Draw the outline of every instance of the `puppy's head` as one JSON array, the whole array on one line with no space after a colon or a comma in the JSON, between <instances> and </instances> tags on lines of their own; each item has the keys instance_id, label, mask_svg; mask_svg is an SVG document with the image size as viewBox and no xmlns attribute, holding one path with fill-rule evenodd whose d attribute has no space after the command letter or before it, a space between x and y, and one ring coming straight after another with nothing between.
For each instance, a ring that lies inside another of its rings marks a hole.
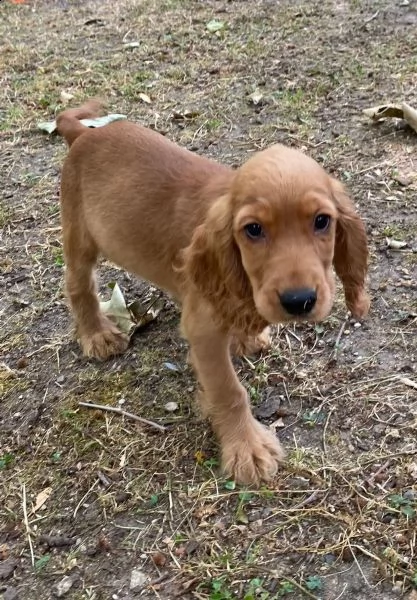
<instances>
[{"instance_id":1,"label":"puppy's head","mask_svg":"<svg viewBox=\"0 0 417 600\"><path fill-rule=\"evenodd\" d=\"M364 227L340 184L331 178L314 160L295 150L277 145L255 155L235 172L229 192L213 205L200 232L200 249L206 260L205 269L200 262L199 276L201 292L214 281L215 287L206 295L215 299L219 294L239 297L250 296L259 315L270 323L306 320L316 321L325 318L331 310L334 293L333 263L344 285L348 307L357 316L364 316L370 306L364 288L367 265L367 247Z\"/></svg>"}]
</instances>

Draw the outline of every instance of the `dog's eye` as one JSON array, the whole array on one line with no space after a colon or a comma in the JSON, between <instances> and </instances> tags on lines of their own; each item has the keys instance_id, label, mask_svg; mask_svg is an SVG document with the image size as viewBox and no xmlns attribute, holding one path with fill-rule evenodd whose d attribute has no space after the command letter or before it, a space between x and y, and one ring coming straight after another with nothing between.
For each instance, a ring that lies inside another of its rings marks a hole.
<instances>
[{"instance_id":1,"label":"dog's eye","mask_svg":"<svg viewBox=\"0 0 417 600\"><path fill-rule=\"evenodd\" d=\"M315 232L319 233L323 233L327 231L329 227L331 222L331 217L328 215L324 214L320 214L315 217L314 224L314 226Z\"/></svg>"},{"instance_id":2,"label":"dog's eye","mask_svg":"<svg viewBox=\"0 0 417 600\"><path fill-rule=\"evenodd\" d=\"M250 223L244 226L244 230L248 238L252 240L256 240L264 237L264 233L263 229L261 225L257 223Z\"/></svg>"}]
</instances>

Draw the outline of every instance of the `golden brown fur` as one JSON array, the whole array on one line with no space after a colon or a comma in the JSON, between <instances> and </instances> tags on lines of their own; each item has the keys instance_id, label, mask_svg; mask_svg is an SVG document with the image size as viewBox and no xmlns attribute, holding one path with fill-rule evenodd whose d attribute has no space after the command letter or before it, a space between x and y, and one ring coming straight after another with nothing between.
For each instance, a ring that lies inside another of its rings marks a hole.
<instances>
[{"instance_id":1,"label":"golden brown fur","mask_svg":"<svg viewBox=\"0 0 417 600\"><path fill-rule=\"evenodd\" d=\"M220 441L224 470L239 482L252 483L272 477L285 454L275 435L259 424L252 416L246 392L236 376L229 351L252 351L268 344L267 324L292 321L325 319L331 309L334 291L333 265L343 284L348 307L357 318L365 316L370 305L364 287L368 255L365 229L341 185L333 179L313 160L299 152L277 145L254 155L236 171L180 148L157 133L130 122L117 122L100 129L88 130L79 123L80 119L96 115L100 107L94 100L81 107L63 112L57 119L58 130L72 146L63 166L61 201L67 291L71 304L82 349L87 356L103 359L126 350L128 340L100 310L96 292L94 269L98 256L102 255L172 294L182 306L182 330L190 345L190 358L200 383L202 406ZM323 231L323 214L329 227Z\"/></svg>"}]
</instances>

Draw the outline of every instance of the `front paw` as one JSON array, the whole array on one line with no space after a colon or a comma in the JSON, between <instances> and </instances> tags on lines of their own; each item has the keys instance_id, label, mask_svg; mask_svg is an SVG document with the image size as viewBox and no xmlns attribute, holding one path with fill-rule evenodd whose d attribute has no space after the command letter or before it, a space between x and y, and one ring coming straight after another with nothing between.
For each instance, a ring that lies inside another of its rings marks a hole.
<instances>
[{"instance_id":1,"label":"front paw","mask_svg":"<svg viewBox=\"0 0 417 600\"><path fill-rule=\"evenodd\" d=\"M232 477L237 483L258 485L262 481L267 481L273 478L285 457L285 452L276 436L257 421L250 414L244 426L226 431L221 441L222 453L222 466L225 474Z\"/></svg>"},{"instance_id":2,"label":"front paw","mask_svg":"<svg viewBox=\"0 0 417 600\"><path fill-rule=\"evenodd\" d=\"M81 347L85 356L101 360L105 360L112 356L121 354L127 349L129 342L128 336L124 334L109 320L103 318L100 329L91 333L80 333L79 338Z\"/></svg>"},{"instance_id":3,"label":"front paw","mask_svg":"<svg viewBox=\"0 0 417 600\"><path fill-rule=\"evenodd\" d=\"M270 328L266 327L262 332L255 336L239 337L233 337L231 344L231 353L235 356L250 356L270 348L272 342L270 334Z\"/></svg>"},{"instance_id":4,"label":"front paw","mask_svg":"<svg viewBox=\"0 0 417 600\"><path fill-rule=\"evenodd\" d=\"M347 295L346 299L346 303L348 308L351 312L353 317L357 319L362 319L366 317L369 311L370 307L370 298L366 291L362 287L356 294L352 295Z\"/></svg>"}]
</instances>

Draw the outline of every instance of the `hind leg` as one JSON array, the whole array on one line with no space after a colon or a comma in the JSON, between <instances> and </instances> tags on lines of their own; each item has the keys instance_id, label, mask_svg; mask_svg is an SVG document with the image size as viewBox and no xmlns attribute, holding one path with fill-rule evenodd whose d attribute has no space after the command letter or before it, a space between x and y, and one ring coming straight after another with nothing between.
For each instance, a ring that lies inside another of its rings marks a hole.
<instances>
[{"instance_id":1,"label":"hind leg","mask_svg":"<svg viewBox=\"0 0 417 600\"><path fill-rule=\"evenodd\" d=\"M116 326L100 309L97 293L94 273L98 252L93 240L79 219L77 225L73 224L65 228L65 222L63 218L64 242L64 251L66 266L66 288L76 325L77 335L84 354L89 357L100 359L106 359L112 355L119 354L125 351L128 345L128 339L126 335L122 334Z\"/></svg>"}]
</instances>

